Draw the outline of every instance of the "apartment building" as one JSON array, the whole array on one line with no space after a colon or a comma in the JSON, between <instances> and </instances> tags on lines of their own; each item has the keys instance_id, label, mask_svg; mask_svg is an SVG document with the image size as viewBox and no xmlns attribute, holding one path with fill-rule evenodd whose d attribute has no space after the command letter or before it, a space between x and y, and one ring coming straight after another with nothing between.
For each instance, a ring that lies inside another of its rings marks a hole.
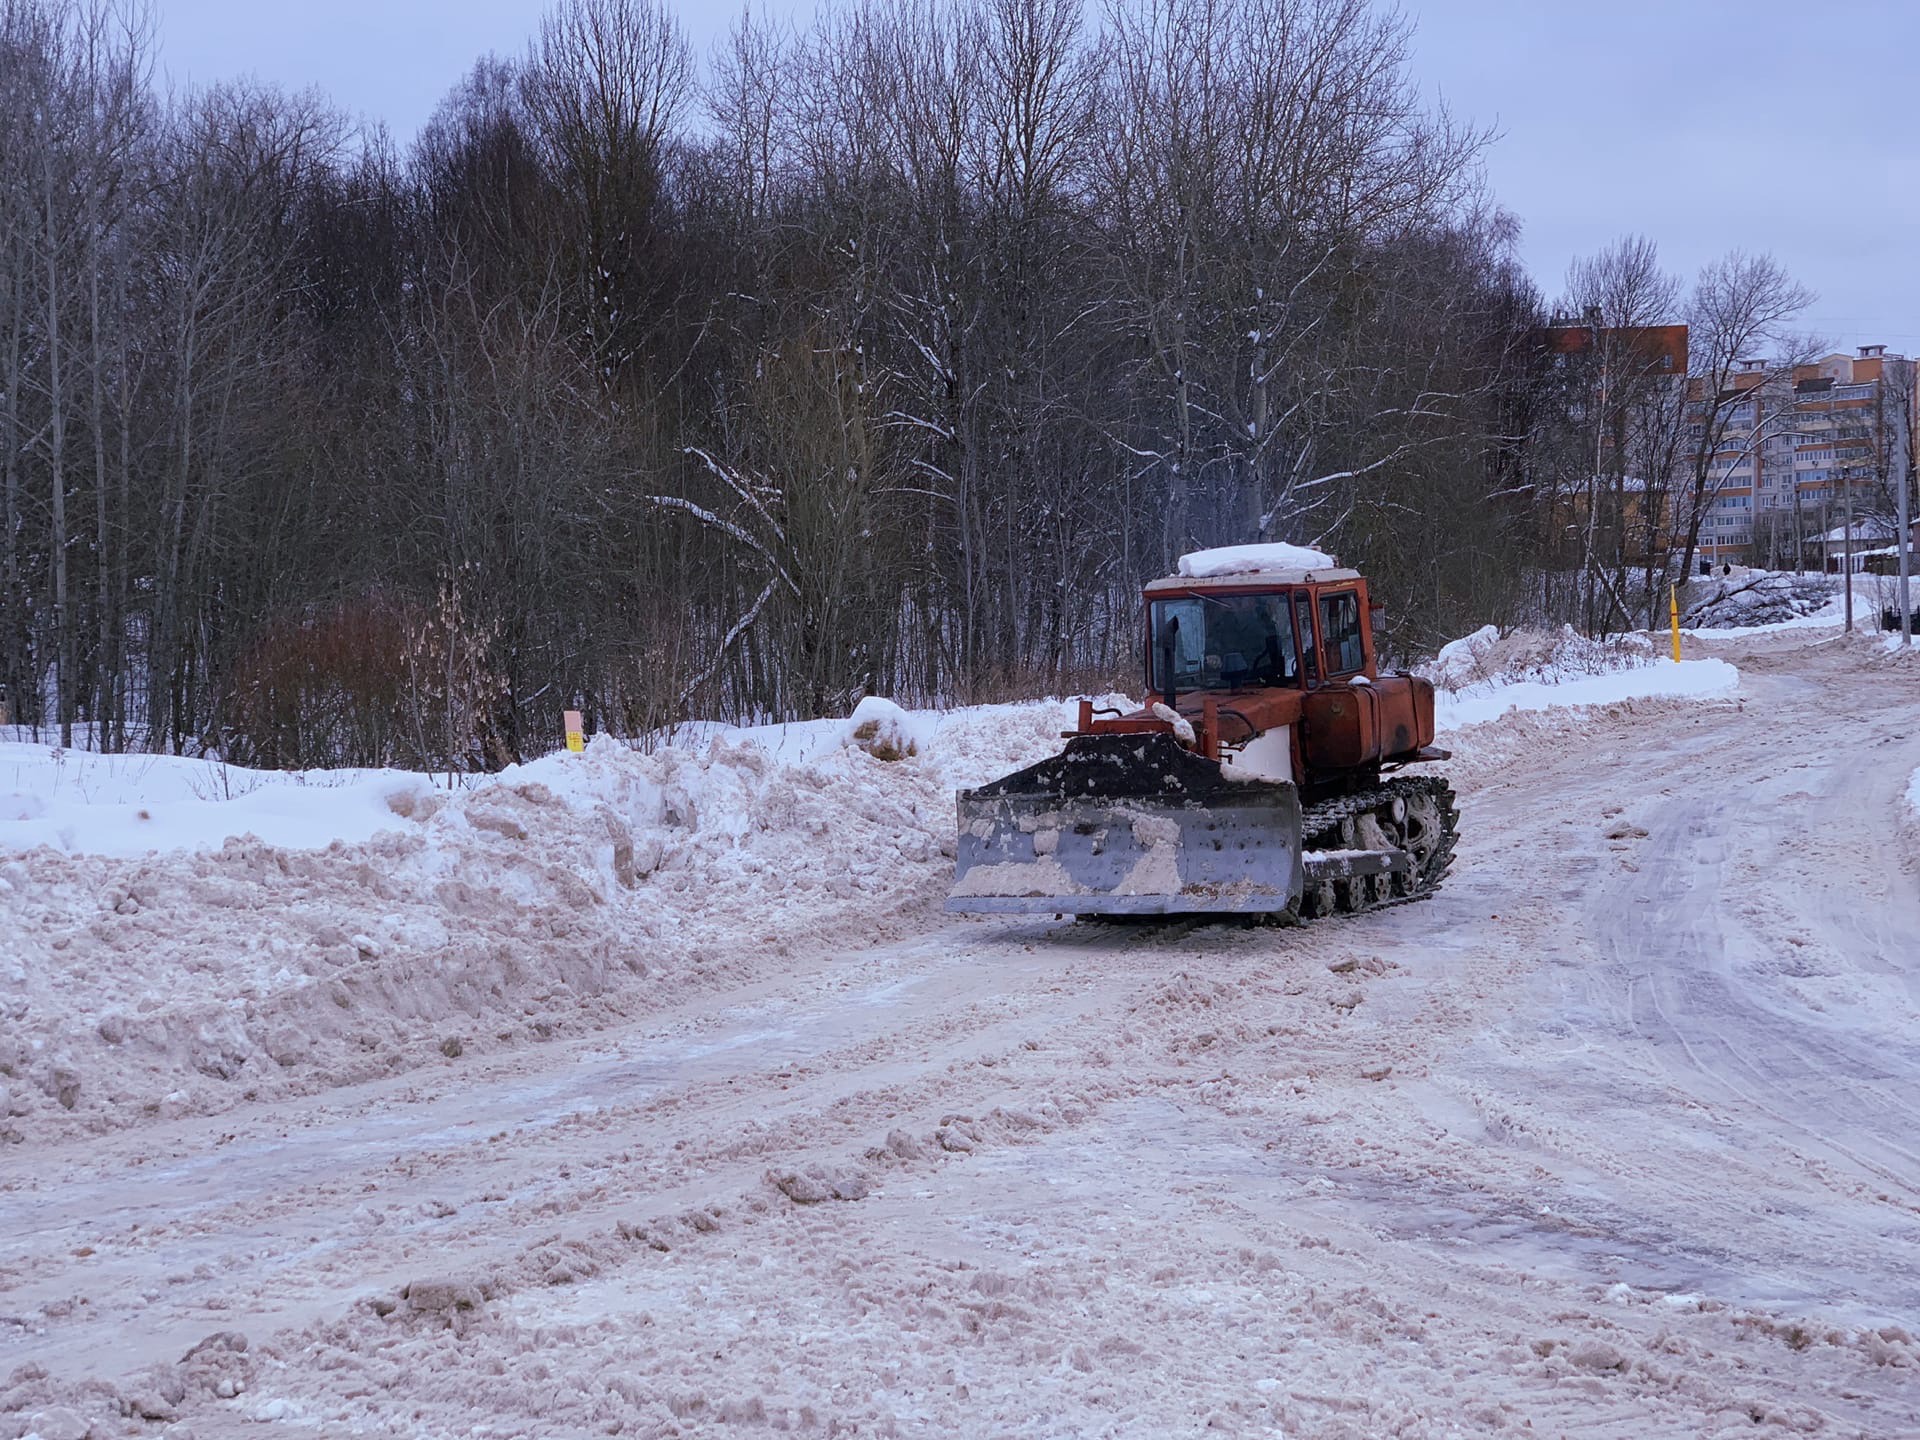
<instances>
[{"instance_id":1,"label":"apartment building","mask_svg":"<svg viewBox=\"0 0 1920 1440\"><path fill-rule=\"evenodd\" d=\"M1889 509L1897 486L1912 464L1916 421L1915 361L1869 344L1853 355L1832 354L1810 363L1786 367L1753 358L1724 378L1721 396L1732 398L1710 466L1709 494L1700 532L1700 557L1708 563L1737 560L1772 566L1826 563L1821 538L1840 529L1850 508L1857 521ZM1706 409L1698 379L1690 402L1697 417ZM1690 431L1695 443L1705 443L1705 423L1696 417Z\"/></svg>"},{"instance_id":2,"label":"apartment building","mask_svg":"<svg viewBox=\"0 0 1920 1440\"><path fill-rule=\"evenodd\" d=\"M1708 464L1707 509L1699 530L1698 556L1704 564L1746 560L1754 532L1754 509L1768 441L1791 426L1791 391L1780 369L1761 359L1746 359L1730 374L1723 377L1720 393L1729 403L1718 419L1719 436ZM1684 446L1673 494L1689 495L1699 448L1707 443L1707 377L1689 382L1689 446ZM1690 518L1683 503L1676 506L1672 524L1681 537Z\"/></svg>"}]
</instances>

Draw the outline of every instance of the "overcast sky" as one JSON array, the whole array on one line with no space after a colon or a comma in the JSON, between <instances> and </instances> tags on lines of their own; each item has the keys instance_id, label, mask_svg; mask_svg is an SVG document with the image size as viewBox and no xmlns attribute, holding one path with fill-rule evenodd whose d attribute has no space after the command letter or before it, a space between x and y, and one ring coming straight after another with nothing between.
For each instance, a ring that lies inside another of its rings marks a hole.
<instances>
[{"instance_id":1,"label":"overcast sky","mask_svg":"<svg viewBox=\"0 0 1920 1440\"><path fill-rule=\"evenodd\" d=\"M1403 10L1417 25L1412 76L1461 116L1500 127L1486 164L1494 194L1522 221L1521 255L1548 298L1559 295L1568 261L1628 232L1651 236L1670 268L1690 278L1702 263L1733 247L1770 251L1820 296L1805 324L1841 346L1881 342L1910 354L1920 352L1920 161L1914 119L1920 45L1920 0L1600 0L1405 0ZM293 88L317 86L352 114L384 122L404 142L480 54L521 52L543 7L542 0L161 0L162 68L175 84L251 74ZM725 32L739 6L686 0L677 11L701 53ZM758 13L811 16L814 0L755 0Z\"/></svg>"}]
</instances>

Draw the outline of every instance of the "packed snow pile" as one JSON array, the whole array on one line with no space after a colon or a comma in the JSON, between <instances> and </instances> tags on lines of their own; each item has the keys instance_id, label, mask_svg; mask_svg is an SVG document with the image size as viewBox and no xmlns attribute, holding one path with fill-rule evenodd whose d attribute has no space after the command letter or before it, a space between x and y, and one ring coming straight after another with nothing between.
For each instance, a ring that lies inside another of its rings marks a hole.
<instances>
[{"instance_id":1,"label":"packed snow pile","mask_svg":"<svg viewBox=\"0 0 1920 1440\"><path fill-rule=\"evenodd\" d=\"M1750 569L1692 579L1683 586L1681 624L1690 629L1719 630L1767 626L1819 616L1834 606L1838 596L1838 578L1817 574L1804 574Z\"/></svg>"},{"instance_id":2,"label":"packed snow pile","mask_svg":"<svg viewBox=\"0 0 1920 1440\"><path fill-rule=\"evenodd\" d=\"M875 696L862 698L847 721L846 740L879 759L893 761L919 754L924 726L917 724L911 714L891 700Z\"/></svg>"},{"instance_id":3,"label":"packed snow pile","mask_svg":"<svg viewBox=\"0 0 1920 1440\"><path fill-rule=\"evenodd\" d=\"M349 776L337 787L229 770L234 798L196 792L182 763L113 756L76 785L70 757L14 755L10 805L37 813L0 829L0 1138L110 1127L144 1117L220 1109L243 1098L334 1086L594 1024L666 1003L690 987L723 982L740 961L856 931L870 941L937 905L950 878L955 792L1053 753L1074 709L1057 701L922 715L870 701L852 718L759 730L713 730L698 744L642 753L606 737L450 792L414 775ZM304 797L308 812L263 810L256 797ZM269 839L257 834L263 816L289 822Z\"/></svg>"},{"instance_id":4,"label":"packed snow pile","mask_svg":"<svg viewBox=\"0 0 1920 1440\"><path fill-rule=\"evenodd\" d=\"M1178 575L1190 578L1210 578L1277 571L1311 571L1337 568L1337 561L1323 551L1281 542L1212 548L1183 555L1178 562Z\"/></svg>"},{"instance_id":5,"label":"packed snow pile","mask_svg":"<svg viewBox=\"0 0 1920 1440\"><path fill-rule=\"evenodd\" d=\"M1519 629L1503 634L1491 624L1443 647L1433 659L1417 669L1436 686L1436 725L1444 730L1490 721L1510 711L1611 704L1641 698L1707 698L1731 693L1738 685L1738 669L1717 658L1674 663L1661 659L1657 645L1644 634L1625 634L1597 640L1580 636L1568 625L1555 632Z\"/></svg>"}]
</instances>

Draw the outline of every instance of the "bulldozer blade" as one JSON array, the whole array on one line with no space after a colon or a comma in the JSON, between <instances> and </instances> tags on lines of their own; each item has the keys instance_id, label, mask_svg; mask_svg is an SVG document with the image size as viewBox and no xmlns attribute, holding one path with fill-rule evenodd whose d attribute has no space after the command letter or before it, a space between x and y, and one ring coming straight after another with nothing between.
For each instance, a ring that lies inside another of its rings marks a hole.
<instances>
[{"instance_id":1,"label":"bulldozer blade","mask_svg":"<svg viewBox=\"0 0 1920 1440\"><path fill-rule=\"evenodd\" d=\"M1300 812L1296 788L1287 782L1229 779L1217 765L1180 748L1168 734L1075 737L1060 755L959 797L956 879L946 908L960 912L1154 915L1279 912L1298 899L1301 888Z\"/></svg>"}]
</instances>

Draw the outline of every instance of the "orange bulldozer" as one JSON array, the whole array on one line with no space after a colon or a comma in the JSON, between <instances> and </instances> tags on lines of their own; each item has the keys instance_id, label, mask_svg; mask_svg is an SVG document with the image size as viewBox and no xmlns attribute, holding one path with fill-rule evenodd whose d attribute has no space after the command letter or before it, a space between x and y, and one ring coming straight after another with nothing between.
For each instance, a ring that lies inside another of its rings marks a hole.
<instances>
[{"instance_id":1,"label":"orange bulldozer","mask_svg":"<svg viewBox=\"0 0 1920 1440\"><path fill-rule=\"evenodd\" d=\"M1451 863L1458 814L1450 785L1437 775L1396 773L1408 766L1450 758L1434 745L1434 690L1421 677L1377 671L1368 582L1317 551L1279 544L1231 547L1184 556L1179 574L1146 585L1143 657L1149 704L1131 713L1099 710L1082 700L1078 724L1060 754L960 796L956 877L947 908L964 912L1155 916L1239 914L1283 921L1362 911L1428 897Z\"/></svg>"}]
</instances>

